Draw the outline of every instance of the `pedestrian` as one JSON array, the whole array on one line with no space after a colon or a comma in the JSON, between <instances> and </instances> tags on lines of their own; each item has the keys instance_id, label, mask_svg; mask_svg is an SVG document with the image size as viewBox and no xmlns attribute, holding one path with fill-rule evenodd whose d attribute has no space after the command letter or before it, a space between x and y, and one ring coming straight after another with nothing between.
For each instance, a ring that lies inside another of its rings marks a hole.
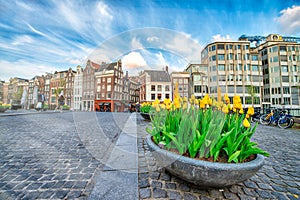
<instances>
[{"instance_id":1,"label":"pedestrian","mask_svg":"<svg viewBox=\"0 0 300 200\"><path fill-rule=\"evenodd\" d=\"M62 111L63 107L65 98L64 97L62 93L61 93L58 99L59 107L62 113Z\"/></svg>"},{"instance_id":2,"label":"pedestrian","mask_svg":"<svg viewBox=\"0 0 300 200\"><path fill-rule=\"evenodd\" d=\"M42 111L44 107L44 102L45 98L43 93L41 92L39 92L38 95L38 100L37 107L36 105L37 110Z\"/></svg>"}]
</instances>

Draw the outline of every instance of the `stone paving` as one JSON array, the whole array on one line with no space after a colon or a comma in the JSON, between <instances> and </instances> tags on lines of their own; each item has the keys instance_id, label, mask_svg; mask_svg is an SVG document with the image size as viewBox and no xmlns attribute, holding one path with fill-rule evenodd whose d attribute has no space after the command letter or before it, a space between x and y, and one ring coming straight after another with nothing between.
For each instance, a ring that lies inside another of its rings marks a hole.
<instances>
[{"instance_id":1,"label":"stone paving","mask_svg":"<svg viewBox=\"0 0 300 200\"><path fill-rule=\"evenodd\" d=\"M259 126L254 136L254 140L258 142L262 148L268 151L272 155L265 160L265 166L252 178L242 183L223 189L201 188L187 183L167 173L164 169L160 169L151 155L144 141L146 135L145 128L149 122L144 120L139 115L126 113L113 114L109 113L66 112L64 113L51 113L20 115L0 117L0 199L299 199L300 193L300 162L299 158L300 144L300 131L289 129L285 130L274 127Z\"/></svg>"}]
</instances>

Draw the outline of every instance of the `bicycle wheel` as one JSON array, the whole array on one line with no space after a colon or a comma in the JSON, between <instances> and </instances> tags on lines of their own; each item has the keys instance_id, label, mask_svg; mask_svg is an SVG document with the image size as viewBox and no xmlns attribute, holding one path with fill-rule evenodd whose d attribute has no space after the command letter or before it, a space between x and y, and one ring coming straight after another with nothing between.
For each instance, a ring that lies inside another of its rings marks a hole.
<instances>
[{"instance_id":1,"label":"bicycle wheel","mask_svg":"<svg viewBox=\"0 0 300 200\"><path fill-rule=\"evenodd\" d=\"M264 125L269 125L271 122L271 117L267 117L268 115L269 114L265 114L261 116L260 119L260 123Z\"/></svg>"},{"instance_id":2,"label":"bicycle wheel","mask_svg":"<svg viewBox=\"0 0 300 200\"><path fill-rule=\"evenodd\" d=\"M290 119L292 118L287 117L283 117L279 119L278 122L278 126L283 129L289 128L293 120Z\"/></svg>"}]
</instances>

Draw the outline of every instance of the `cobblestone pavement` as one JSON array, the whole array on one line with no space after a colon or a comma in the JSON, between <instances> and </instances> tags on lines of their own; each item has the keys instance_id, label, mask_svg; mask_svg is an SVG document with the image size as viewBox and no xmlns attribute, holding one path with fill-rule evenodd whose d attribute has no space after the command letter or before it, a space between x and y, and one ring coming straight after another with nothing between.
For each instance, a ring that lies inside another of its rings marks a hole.
<instances>
[{"instance_id":1,"label":"cobblestone pavement","mask_svg":"<svg viewBox=\"0 0 300 200\"><path fill-rule=\"evenodd\" d=\"M90 123L95 122L95 118L90 116L94 113L82 113L75 115L70 111L65 113L50 113L21 115L0 117L0 199L87 199L94 186L93 179L97 169L101 167L102 163L91 154L89 150L93 150L88 143L87 137L82 138L83 134L88 134L83 129L89 131L89 137L93 137L91 128L95 127ZM121 131L121 128L115 124L117 122L99 116L99 121L103 124L101 128L108 137L107 138L113 142ZM80 133L80 135L78 129L82 129ZM99 147L96 144L95 148Z\"/></svg>"},{"instance_id":2,"label":"cobblestone pavement","mask_svg":"<svg viewBox=\"0 0 300 200\"><path fill-rule=\"evenodd\" d=\"M130 114L126 113L113 114L107 113L84 113L68 112L64 113L52 113L34 114L0 117L0 199L90 199L91 193L100 188L96 187L98 179L97 174L101 173L107 158L113 148L113 144L117 141L122 131L131 127L124 127ZM149 123L137 115L137 127L138 167L139 171L138 178L138 185L139 199L297 199L300 195L300 163L298 153L300 149L299 145L300 139L300 130L283 130L276 127L269 127L259 126L254 136L254 140L259 142L260 146L272 155L267 159L262 169L251 179L239 184L223 189L202 189L172 176L157 166L144 141L146 135L145 128Z\"/></svg>"},{"instance_id":3,"label":"cobblestone pavement","mask_svg":"<svg viewBox=\"0 0 300 200\"><path fill-rule=\"evenodd\" d=\"M269 152L271 156L265 159L265 164L259 172L252 178L241 183L222 189L215 189L211 188L205 189L185 182L169 174L163 169L159 169L146 144L142 136L138 139L139 161L139 193L140 199L182 199L186 200L227 199L240 199L244 200L259 199L299 199L300 195L300 161L299 157L300 147L300 130L285 129L285 130L275 127L271 127L259 125L256 132L253 137L253 140L259 143L261 148ZM148 123L141 120L139 123L144 127ZM141 129L141 133L145 136L145 132Z\"/></svg>"}]
</instances>

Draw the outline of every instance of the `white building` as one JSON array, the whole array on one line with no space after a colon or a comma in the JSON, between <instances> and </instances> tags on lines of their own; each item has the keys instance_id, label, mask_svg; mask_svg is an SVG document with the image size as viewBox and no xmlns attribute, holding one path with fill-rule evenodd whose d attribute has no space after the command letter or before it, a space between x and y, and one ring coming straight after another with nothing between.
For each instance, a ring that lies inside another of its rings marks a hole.
<instances>
[{"instance_id":1,"label":"white building","mask_svg":"<svg viewBox=\"0 0 300 200\"><path fill-rule=\"evenodd\" d=\"M74 79L74 87L73 94L74 94L73 98L74 105L73 109L76 110L82 110L82 84L83 70L81 66L77 66L77 70Z\"/></svg>"},{"instance_id":2,"label":"white building","mask_svg":"<svg viewBox=\"0 0 300 200\"><path fill-rule=\"evenodd\" d=\"M150 101L154 101L155 99L159 99L160 101L164 101L164 99L168 98L172 99L171 82L170 76L168 72L168 68L166 66L166 70L145 70L140 76L140 100L141 102Z\"/></svg>"}]
</instances>

